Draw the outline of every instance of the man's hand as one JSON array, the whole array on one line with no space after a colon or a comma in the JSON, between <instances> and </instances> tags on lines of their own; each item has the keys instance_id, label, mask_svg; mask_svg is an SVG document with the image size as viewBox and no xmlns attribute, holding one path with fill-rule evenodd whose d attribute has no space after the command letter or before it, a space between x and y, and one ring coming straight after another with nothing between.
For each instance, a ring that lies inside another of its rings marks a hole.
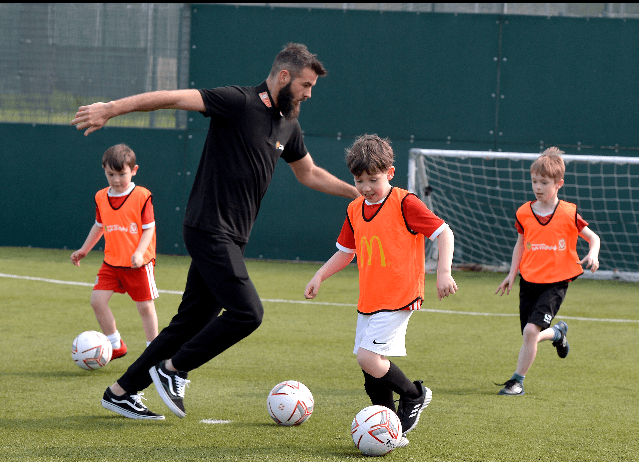
<instances>
[{"instance_id":1,"label":"man's hand","mask_svg":"<svg viewBox=\"0 0 639 462\"><path fill-rule=\"evenodd\" d=\"M75 125L78 130L86 130L84 134L85 136L103 127L111 117L110 112L111 104L109 103L98 102L87 106L81 106L76 114L74 119L71 121L71 125Z\"/></svg>"}]
</instances>

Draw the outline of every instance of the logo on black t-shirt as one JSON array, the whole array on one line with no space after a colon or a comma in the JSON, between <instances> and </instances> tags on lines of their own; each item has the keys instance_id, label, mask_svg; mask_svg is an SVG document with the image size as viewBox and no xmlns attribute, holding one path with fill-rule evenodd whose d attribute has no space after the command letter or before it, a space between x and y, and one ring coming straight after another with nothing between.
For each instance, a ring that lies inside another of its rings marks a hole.
<instances>
[{"instance_id":1,"label":"logo on black t-shirt","mask_svg":"<svg viewBox=\"0 0 639 462\"><path fill-rule=\"evenodd\" d=\"M259 93L259 95L264 104L269 108L271 108L272 107L270 99L267 92L261 92L263 93Z\"/></svg>"}]
</instances>

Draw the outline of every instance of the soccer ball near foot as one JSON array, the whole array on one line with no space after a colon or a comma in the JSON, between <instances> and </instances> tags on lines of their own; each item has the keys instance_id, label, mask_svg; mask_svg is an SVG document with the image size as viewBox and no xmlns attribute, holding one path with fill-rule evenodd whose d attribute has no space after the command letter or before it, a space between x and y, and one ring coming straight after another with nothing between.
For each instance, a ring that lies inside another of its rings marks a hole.
<instances>
[{"instance_id":1,"label":"soccer ball near foot","mask_svg":"<svg viewBox=\"0 0 639 462\"><path fill-rule=\"evenodd\" d=\"M386 407L378 405L373 405L363 409L357 414L352 423L351 429L351 433L355 446L364 454L370 456L382 456L395 449L402 436L402 430L401 423L397 415L390 409Z\"/></svg>"},{"instance_id":2,"label":"soccer ball near foot","mask_svg":"<svg viewBox=\"0 0 639 462\"><path fill-rule=\"evenodd\" d=\"M75 337L77 338L73 341L71 353L74 361L80 368L87 370L94 370L99 369L105 366L110 362L112 355L112 344L103 333L95 331L86 331Z\"/></svg>"}]
</instances>

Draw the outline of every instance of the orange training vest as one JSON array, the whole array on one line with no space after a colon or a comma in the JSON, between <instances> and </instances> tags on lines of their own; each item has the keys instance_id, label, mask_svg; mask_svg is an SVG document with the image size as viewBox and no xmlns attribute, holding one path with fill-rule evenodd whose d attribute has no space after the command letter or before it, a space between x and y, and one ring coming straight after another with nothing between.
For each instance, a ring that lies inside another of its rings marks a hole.
<instances>
[{"instance_id":1,"label":"orange training vest","mask_svg":"<svg viewBox=\"0 0 639 462\"><path fill-rule=\"evenodd\" d=\"M425 243L423 234L408 231L402 209L402 201L410 192L394 187L373 217L368 221L363 217L364 198L360 197L349 204L347 211L348 218L354 231L359 275L360 292L357 311L363 314L370 314L382 311L396 311L405 308L417 300L422 301L424 296L424 285Z\"/></svg>"},{"instance_id":2,"label":"orange training vest","mask_svg":"<svg viewBox=\"0 0 639 462\"><path fill-rule=\"evenodd\" d=\"M98 207L102 221L105 241L104 262L112 266L121 267L131 267L131 257L137 248L141 237L142 230L141 213L144 206L152 194L145 187L135 186L130 194L119 209L113 209L108 200L108 187L97 192L95 196L95 200ZM155 259L156 235L154 229L153 238L144 255L144 265Z\"/></svg>"},{"instance_id":3,"label":"orange training vest","mask_svg":"<svg viewBox=\"0 0 639 462\"><path fill-rule=\"evenodd\" d=\"M560 200L551 218L546 225L541 225L532 211L532 201L522 205L517 211L516 216L524 231L524 250L520 266L520 272L524 280L535 283L553 283L572 279L583 273L576 249L579 232L576 224L577 208L575 204Z\"/></svg>"}]
</instances>

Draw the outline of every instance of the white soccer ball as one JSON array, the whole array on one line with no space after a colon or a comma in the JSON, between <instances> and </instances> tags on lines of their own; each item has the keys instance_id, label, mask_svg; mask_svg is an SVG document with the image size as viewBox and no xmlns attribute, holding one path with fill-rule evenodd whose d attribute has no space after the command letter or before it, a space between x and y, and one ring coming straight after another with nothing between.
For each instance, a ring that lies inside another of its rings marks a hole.
<instances>
[{"instance_id":1,"label":"white soccer ball","mask_svg":"<svg viewBox=\"0 0 639 462\"><path fill-rule=\"evenodd\" d=\"M312 414L314 407L314 401L311 391L302 383L297 381L289 380L277 384L270 392L267 398L267 410L274 421L279 425L286 426L299 425L307 420Z\"/></svg>"},{"instance_id":2,"label":"white soccer ball","mask_svg":"<svg viewBox=\"0 0 639 462\"><path fill-rule=\"evenodd\" d=\"M110 362L112 355L112 344L103 333L95 331L85 331L76 337L73 342L71 352L74 362L83 369L88 370L94 370L99 369L105 366Z\"/></svg>"},{"instance_id":3,"label":"white soccer ball","mask_svg":"<svg viewBox=\"0 0 639 462\"><path fill-rule=\"evenodd\" d=\"M386 407L378 405L373 405L363 409L357 414L352 423L351 429L351 433L355 446L364 454L370 456L383 456L396 448L402 436L402 430L401 423L397 415L390 409Z\"/></svg>"}]
</instances>

